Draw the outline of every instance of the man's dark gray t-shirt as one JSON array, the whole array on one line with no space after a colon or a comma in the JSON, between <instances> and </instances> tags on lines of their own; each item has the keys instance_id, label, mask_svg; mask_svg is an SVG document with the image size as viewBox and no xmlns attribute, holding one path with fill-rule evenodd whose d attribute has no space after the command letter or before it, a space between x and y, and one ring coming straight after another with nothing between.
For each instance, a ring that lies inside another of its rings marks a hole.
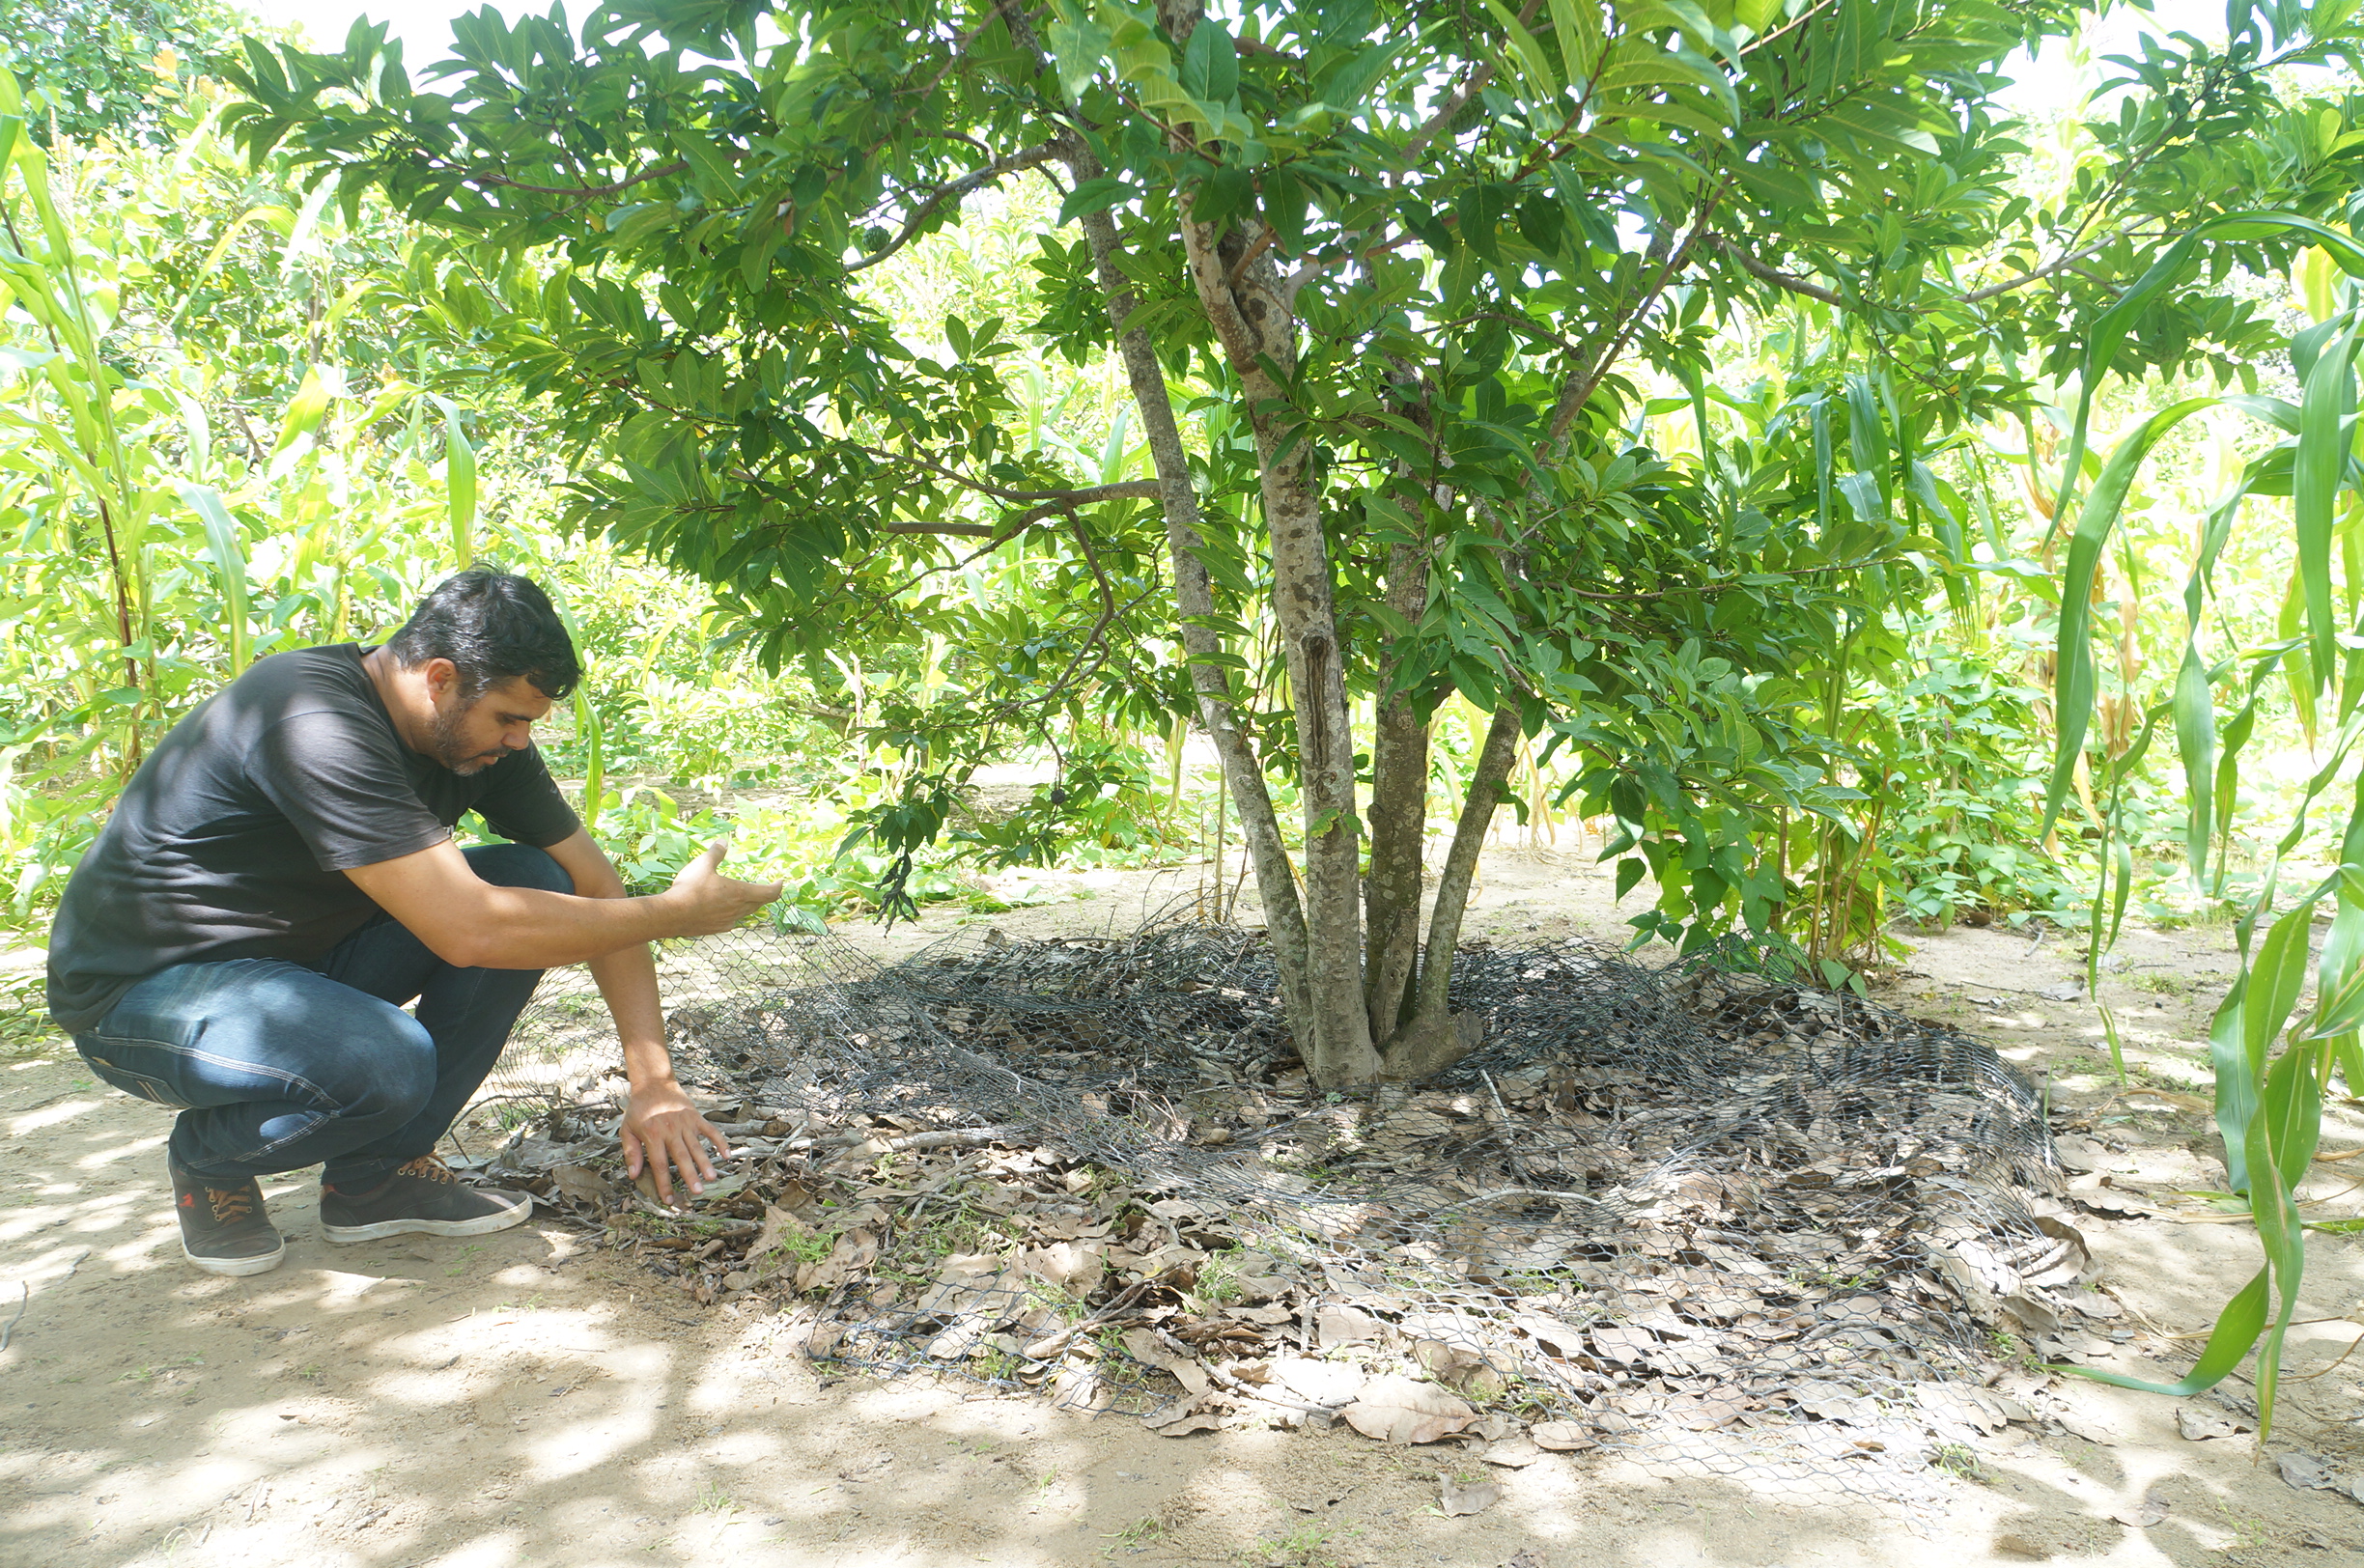
<instances>
[{"instance_id":1,"label":"man's dark gray t-shirt","mask_svg":"<svg viewBox=\"0 0 2364 1568\"><path fill-rule=\"evenodd\" d=\"M263 659L179 722L138 770L101 832L73 874L52 926L47 997L53 1018L69 1033L93 1029L137 979L183 963L270 958L313 966L379 910L343 872L415 853L446 840L461 816L473 809L501 837L544 849L572 835L579 825L533 746L513 753L465 777L406 745L361 662L366 650L348 644L288 652Z\"/></svg>"}]
</instances>

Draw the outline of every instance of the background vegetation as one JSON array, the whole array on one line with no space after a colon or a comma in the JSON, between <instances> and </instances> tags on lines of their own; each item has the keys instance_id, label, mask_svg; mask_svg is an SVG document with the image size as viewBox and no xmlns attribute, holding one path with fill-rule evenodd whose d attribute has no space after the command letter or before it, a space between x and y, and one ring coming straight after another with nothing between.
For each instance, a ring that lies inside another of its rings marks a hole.
<instances>
[{"instance_id":1,"label":"background vegetation","mask_svg":"<svg viewBox=\"0 0 2364 1568\"><path fill-rule=\"evenodd\" d=\"M2125 913L2236 923L2246 968L2217 1025L2219 1106L2236 1191L2257 1194L2269 1266L2226 1322L2237 1356L2295 1293L2300 1231L2287 1205L2326 1084L2364 1081L2364 843L2352 757L2364 689L2364 518L2355 462L2356 7L2237 0L2205 28L2122 27L2079 7L1787 3L1281 7L620 5L584 22L465 20L442 97L364 27L330 53L238 43L231 11L113 0L65 27L37 6L8 13L1 84L0 828L12 923L26 939L153 738L255 657L384 630L440 573L492 556L549 582L577 626L595 673L548 743L628 877L655 883L726 821L746 858L792 881L784 921L984 892L982 868L1193 854L1242 822L1307 1022L1324 1080L1363 1078L1447 1024L1400 892L1498 824L1592 823L1642 939L1694 948L1737 931L1844 985L1890 954L1899 922L2080 922L2097 960ZM2079 89L2039 104L2005 90L2034 48ZM979 770L1013 762L1038 780L986 807ZM2088 57L2097 24L2134 40L2113 60Z\"/></svg>"}]
</instances>

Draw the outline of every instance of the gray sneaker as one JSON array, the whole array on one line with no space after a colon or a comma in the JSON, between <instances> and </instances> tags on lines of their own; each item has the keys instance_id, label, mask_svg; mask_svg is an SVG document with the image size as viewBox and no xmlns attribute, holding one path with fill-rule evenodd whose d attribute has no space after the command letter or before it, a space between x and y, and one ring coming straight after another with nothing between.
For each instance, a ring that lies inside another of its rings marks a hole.
<instances>
[{"instance_id":1,"label":"gray sneaker","mask_svg":"<svg viewBox=\"0 0 2364 1568\"><path fill-rule=\"evenodd\" d=\"M284 1258L285 1244L267 1219L259 1184L253 1177L212 1178L188 1171L167 1157L175 1196L175 1207L186 1256L204 1272L230 1276L251 1275L274 1269Z\"/></svg>"},{"instance_id":2,"label":"gray sneaker","mask_svg":"<svg viewBox=\"0 0 2364 1568\"><path fill-rule=\"evenodd\" d=\"M402 1234L426 1234L450 1237L479 1236L520 1224L531 1216L532 1197L526 1193L466 1187L440 1160L431 1155L405 1163L377 1188L361 1192L347 1192L324 1184L320 1213L325 1240L338 1244L355 1244Z\"/></svg>"}]
</instances>

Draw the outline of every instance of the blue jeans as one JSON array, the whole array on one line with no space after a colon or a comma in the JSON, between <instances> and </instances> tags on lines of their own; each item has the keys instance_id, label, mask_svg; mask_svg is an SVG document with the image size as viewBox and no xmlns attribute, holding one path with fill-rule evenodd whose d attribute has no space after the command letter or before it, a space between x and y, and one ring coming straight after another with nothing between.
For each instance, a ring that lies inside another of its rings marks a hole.
<instances>
[{"instance_id":1,"label":"blue jeans","mask_svg":"<svg viewBox=\"0 0 2364 1568\"><path fill-rule=\"evenodd\" d=\"M430 1153L496 1061L515 1021L535 990L542 971L456 967L438 958L405 927L381 911L311 966L272 958L172 966L138 981L75 1046L98 1076L128 1093L180 1110L168 1143L173 1162L198 1175L224 1178L258 1176L324 1164L323 1181L350 1191L374 1187L403 1163ZM570 876L542 849L493 844L464 851L472 871L486 882L572 893Z\"/></svg>"}]
</instances>

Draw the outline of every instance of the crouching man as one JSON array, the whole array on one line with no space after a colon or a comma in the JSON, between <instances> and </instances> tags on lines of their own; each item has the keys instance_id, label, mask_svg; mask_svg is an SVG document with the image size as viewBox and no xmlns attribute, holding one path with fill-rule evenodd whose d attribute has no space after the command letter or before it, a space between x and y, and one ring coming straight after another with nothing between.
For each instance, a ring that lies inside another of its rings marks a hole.
<instances>
[{"instance_id":1,"label":"crouching man","mask_svg":"<svg viewBox=\"0 0 2364 1568\"><path fill-rule=\"evenodd\" d=\"M780 892L719 876L717 845L659 894L633 898L555 787L529 731L581 678L577 654L543 590L520 575L476 569L443 581L382 647L318 647L267 657L182 719L147 758L70 882L53 927L47 975L49 1010L98 1078L178 1111L167 1160L186 1256L207 1272L242 1276L274 1268L286 1248L266 1216L257 1177L322 1165L321 1222L327 1241L352 1244L402 1233L478 1236L526 1219L528 1196L462 1186L432 1150L490 1070L544 968L587 961L619 1031L631 1093L620 1135L633 1175L646 1165L668 1199L675 1177L695 1192L729 1148L676 1083L664 1047L651 939L724 931ZM462 851L450 830L470 810L510 842Z\"/></svg>"}]
</instances>

